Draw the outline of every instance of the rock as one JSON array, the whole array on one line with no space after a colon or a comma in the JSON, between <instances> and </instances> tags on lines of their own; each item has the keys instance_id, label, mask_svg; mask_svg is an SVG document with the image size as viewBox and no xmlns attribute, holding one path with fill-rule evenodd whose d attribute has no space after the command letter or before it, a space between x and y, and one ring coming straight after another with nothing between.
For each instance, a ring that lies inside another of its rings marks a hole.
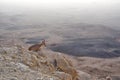
<instances>
[{"instance_id":1,"label":"rock","mask_svg":"<svg viewBox=\"0 0 120 80\"><path fill-rule=\"evenodd\" d=\"M50 78L50 80L55 80L52 78Z\"/></svg>"},{"instance_id":2,"label":"rock","mask_svg":"<svg viewBox=\"0 0 120 80\"><path fill-rule=\"evenodd\" d=\"M10 78L10 80L19 80L15 77L11 77L13 78Z\"/></svg>"},{"instance_id":3,"label":"rock","mask_svg":"<svg viewBox=\"0 0 120 80\"><path fill-rule=\"evenodd\" d=\"M0 61L3 61L4 59L2 55L0 53Z\"/></svg>"},{"instance_id":4,"label":"rock","mask_svg":"<svg viewBox=\"0 0 120 80\"><path fill-rule=\"evenodd\" d=\"M45 78L41 80L55 80L53 78L43 77Z\"/></svg>"},{"instance_id":5,"label":"rock","mask_svg":"<svg viewBox=\"0 0 120 80\"><path fill-rule=\"evenodd\" d=\"M40 77L42 78L39 77L35 79L38 80L42 80L44 78Z\"/></svg>"},{"instance_id":6,"label":"rock","mask_svg":"<svg viewBox=\"0 0 120 80\"><path fill-rule=\"evenodd\" d=\"M69 74L64 72L60 72L58 71L54 73L54 76L58 77L60 80L72 80L72 76Z\"/></svg>"},{"instance_id":7,"label":"rock","mask_svg":"<svg viewBox=\"0 0 120 80\"><path fill-rule=\"evenodd\" d=\"M21 63L17 63L15 64L20 71L29 71L29 67Z\"/></svg>"},{"instance_id":8,"label":"rock","mask_svg":"<svg viewBox=\"0 0 120 80\"><path fill-rule=\"evenodd\" d=\"M78 79L79 80L92 80L92 78L90 74L83 72L79 70L77 71L79 76Z\"/></svg>"},{"instance_id":9,"label":"rock","mask_svg":"<svg viewBox=\"0 0 120 80\"><path fill-rule=\"evenodd\" d=\"M11 61L13 59L9 56L4 56L4 60Z\"/></svg>"},{"instance_id":10,"label":"rock","mask_svg":"<svg viewBox=\"0 0 120 80\"><path fill-rule=\"evenodd\" d=\"M7 53L1 46L0 49L0 54L7 54Z\"/></svg>"},{"instance_id":11,"label":"rock","mask_svg":"<svg viewBox=\"0 0 120 80\"><path fill-rule=\"evenodd\" d=\"M56 62L55 60L57 68L58 69L63 72L67 73L71 75L73 80L76 80L78 76L78 74L76 70L73 66L71 61L68 60L68 59L61 55L56 56L56 60L55 58Z\"/></svg>"},{"instance_id":12,"label":"rock","mask_svg":"<svg viewBox=\"0 0 120 80\"><path fill-rule=\"evenodd\" d=\"M0 75L4 73L5 72L3 68L0 68Z\"/></svg>"},{"instance_id":13,"label":"rock","mask_svg":"<svg viewBox=\"0 0 120 80\"><path fill-rule=\"evenodd\" d=\"M12 46L14 47L2 47L3 51L7 53L7 54L10 53L10 54L13 53L17 53L18 51L18 50L16 46Z\"/></svg>"}]
</instances>

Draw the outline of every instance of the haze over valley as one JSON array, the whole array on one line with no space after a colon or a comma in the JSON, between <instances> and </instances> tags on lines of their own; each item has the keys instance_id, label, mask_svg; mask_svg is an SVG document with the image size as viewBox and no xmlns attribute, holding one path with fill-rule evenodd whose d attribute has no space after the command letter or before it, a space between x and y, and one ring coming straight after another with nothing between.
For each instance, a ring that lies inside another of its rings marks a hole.
<instances>
[{"instance_id":1,"label":"haze over valley","mask_svg":"<svg viewBox=\"0 0 120 80\"><path fill-rule=\"evenodd\" d=\"M27 49L30 45L38 43L45 39L46 40L47 48L48 49L54 52L58 52L73 57L73 59L75 59L77 64L76 68L84 71L90 74L95 75L99 74L100 75L104 75L101 73L110 74L108 73L113 74L120 75L120 71L119 71L118 67L120 67L119 63L120 57L120 1L118 0L75 0L77 1L69 0L43 0L45 1L39 0L14 0L8 1L10 0L4 0L2 1L0 0L0 45L2 46L8 43L12 44L11 42L18 44L16 45L21 45L21 42L28 47L26 47ZM113 79L116 80L118 79Z\"/></svg>"}]
</instances>

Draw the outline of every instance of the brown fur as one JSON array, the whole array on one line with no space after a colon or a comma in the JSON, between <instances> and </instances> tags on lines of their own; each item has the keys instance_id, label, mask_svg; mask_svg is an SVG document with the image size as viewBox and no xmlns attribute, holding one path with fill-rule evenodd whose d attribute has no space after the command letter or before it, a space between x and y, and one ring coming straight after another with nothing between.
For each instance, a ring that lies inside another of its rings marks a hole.
<instances>
[{"instance_id":1,"label":"brown fur","mask_svg":"<svg viewBox=\"0 0 120 80\"><path fill-rule=\"evenodd\" d=\"M40 44L35 44L33 45L28 48L29 51L36 51L34 52L40 51L42 46L45 46L46 48L46 44L44 39Z\"/></svg>"}]
</instances>

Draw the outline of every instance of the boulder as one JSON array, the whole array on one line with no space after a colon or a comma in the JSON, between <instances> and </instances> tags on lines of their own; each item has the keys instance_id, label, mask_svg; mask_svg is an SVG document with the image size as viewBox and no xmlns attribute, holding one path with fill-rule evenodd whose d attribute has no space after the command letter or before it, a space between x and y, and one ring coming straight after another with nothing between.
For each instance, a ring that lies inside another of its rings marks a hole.
<instances>
[{"instance_id":1,"label":"boulder","mask_svg":"<svg viewBox=\"0 0 120 80\"><path fill-rule=\"evenodd\" d=\"M55 63L57 70L70 74L72 76L72 80L77 80L78 74L76 70L73 66L71 61L70 61L65 57L61 55L57 55L55 61Z\"/></svg>"},{"instance_id":2,"label":"boulder","mask_svg":"<svg viewBox=\"0 0 120 80\"><path fill-rule=\"evenodd\" d=\"M78 70L77 73L78 71L78 77L79 75L78 80L93 80L91 75L82 71Z\"/></svg>"},{"instance_id":3,"label":"boulder","mask_svg":"<svg viewBox=\"0 0 120 80\"><path fill-rule=\"evenodd\" d=\"M63 72L56 71L54 74L54 76L58 77L60 80L72 80L72 76L70 74Z\"/></svg>"}]
</instances>

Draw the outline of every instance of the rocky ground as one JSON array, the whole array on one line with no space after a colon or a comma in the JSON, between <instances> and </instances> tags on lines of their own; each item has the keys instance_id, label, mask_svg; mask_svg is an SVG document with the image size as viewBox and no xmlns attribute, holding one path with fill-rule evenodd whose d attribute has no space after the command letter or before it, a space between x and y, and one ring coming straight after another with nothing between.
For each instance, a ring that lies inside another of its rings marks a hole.
<instances>
[{"instance_id":1,"label":"rocky ground","mask_svg":"<svg viewBox=\"0 0 120 80\"><path fill-rule=\"evenodd\" d=\"M18 45L14 45L10 43L9 45L9 39L8 43L4 43L3 46L1 42L0 51L0 80L78 80L76 79L83 80L87 79L91 80L91 76L85 72L79 71L73 66L72 62L68 62L70 61L64 55L60 53L54 52L48 49L44 49L39 52L36 52L28 51L26 47L25 49L25 46ZM54 64L54 60L56 57L57 63L57 67L61 67L61 69L57 69ZM83 74L85 76L82 76ZM82 77L80 78L81 75ZM68 64L70 63L70 65Z\"/></svg>"},{"instance_id":2,"label":"rocky ground","mask_svg":"<svg viewBox=\"0 0 120 80\"><path fill-rule=\"evenodd\" d=\"M6 42L4 39L2 42L1 40L0 51L0 80L108 80L105 78L110 77L113 79L111 80L120 80L120 58L106 59L97 58L83 57L75 57L64 54L63 53L55 52L51 50L46 48L41 50L40 52L36 52L30 51L27 50L28 47L29 46L19 42L19 44L10 44L13 42L9 40L9 41ZM56 66L54 61L56 58L57 64Z\"/></svg>"}]
</instances>

